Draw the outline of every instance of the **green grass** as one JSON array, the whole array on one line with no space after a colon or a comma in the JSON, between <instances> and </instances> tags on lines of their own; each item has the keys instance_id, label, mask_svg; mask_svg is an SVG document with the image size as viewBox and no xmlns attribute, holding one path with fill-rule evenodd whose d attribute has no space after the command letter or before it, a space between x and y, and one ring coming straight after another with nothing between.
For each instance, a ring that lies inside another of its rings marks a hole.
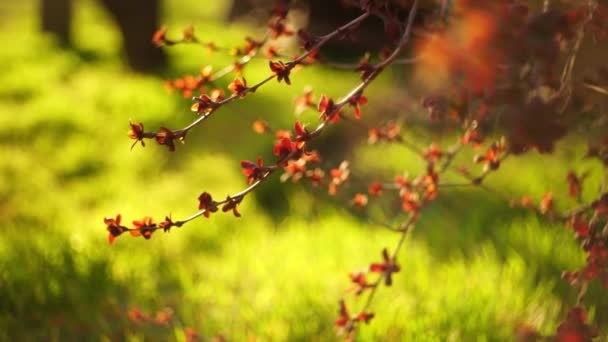
<instances>
[{"instance_id":1,"label":"green grass","mask_svg":"<svg viewBox=\"0 0 608 342\"><path fill-rule=\"evenodd\" d=\"M379 259L382 248L395 246L398 236L364 222L301 187L270 182L242 204L242 219L220 214L198 220L168 234L157 233L150 241L122 237L109 247L102 219L120 212L129 221L145 215L184 217L196 210L196 197L204 190L217 194L231 193L245 186L238 160L271 155L271 139L256 137L250 128L252 120L261 116L281 128L292 124L291 100L309 83L337 98L358 81L356 75L314 68L299 71L291 88L273 82L254 95L221 110L172 154L155 144L129 151L128 120L143 121L147 127L184 125L192 119L188 101L165 94L160 77L130 74L121 63L120 38L108 15L91 1L78 1L74 50L64 50L37 33L34 2L0 6L0 66L0 152L4 160L0 167L0 340L184 340L183 327L194 327L205 341L220 334L235 342L256 338L261 341L324 341L337 339L334 326L339 298L346 297L352 305L347 274ZM550 335L575 301L575 292L560 279L561 270L578 268L585 260L570 232L523 211L509 209L500 199L479 190L451 190L426 213L404 245L399 260L403 270L395 277L394 287L379 290L372 309L378 316L361 330L361 340L471 341L511 340L517 323L526 322ZM565 165L579 151L569 147L563 155L545 157L531 156L506 161L502 171L487 182L513 198L527 193L539 200L545 190L565 194ZM226 26L219 18L225 7L192 1L166 2L166 21L174 34L192 22L204 36L219 38L227 45L237 44L252 28L242 25ZM352 155L353 169L389 176L422 167L403 147L363 146ZM211 64L219 68L232 60L220 54L210 55L191 46L170 49L173 65L163 76L195 73L202 65ZM152 314L167 307L174 311L174 320L167 328L129 321L128 311L137 308ZM607 300L591 289L588 306L605 335ZM339 136L366 136L346 124L337 126L323 144L333 144ZM386 78L370 90L370 108L381 108L380 99L388 83ZM245 72L251 83L267 74L265 62L255 62ZM600 180L591 178L587 198ZM315 113L303 116L305 122L316 123ZM598 166L583 162L579 171Z\"/></svg>"}]
</instances>

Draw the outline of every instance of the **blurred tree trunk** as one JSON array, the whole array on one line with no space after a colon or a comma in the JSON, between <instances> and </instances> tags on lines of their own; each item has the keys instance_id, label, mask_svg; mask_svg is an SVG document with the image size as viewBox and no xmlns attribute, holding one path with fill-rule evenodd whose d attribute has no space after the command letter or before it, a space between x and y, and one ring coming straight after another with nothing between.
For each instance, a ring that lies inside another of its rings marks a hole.
<instances>
[{"instance_id":1,"label":"blurred tree trunk","mask_svg":"<svg viewBox=\"0 0 608 342\"><path fill-rule=\"evenodd\" d=\"M40 10L41 18L41 27L44 32L48 32L56 35L61 43L67 44L70 40L71 21L72 13L72 0L41 0Z\"/></svg>"},{"instance_id":2,"label":"blurred tree trunk","mask_svg":"<svg viewBox=\"0 0 608 342\"><path fill-rule=\"evenodd\" d=\"M103 4L107 7L114 17L121 31L123 38L123 46L126 53L128 63L134 70L141 71L149 71L155 68L166 66L167 58L163 51L155 47L152 42L152 37L155 31L159 28L160 10L160 0L102 0Z\"/></svg>"}]
</instances>

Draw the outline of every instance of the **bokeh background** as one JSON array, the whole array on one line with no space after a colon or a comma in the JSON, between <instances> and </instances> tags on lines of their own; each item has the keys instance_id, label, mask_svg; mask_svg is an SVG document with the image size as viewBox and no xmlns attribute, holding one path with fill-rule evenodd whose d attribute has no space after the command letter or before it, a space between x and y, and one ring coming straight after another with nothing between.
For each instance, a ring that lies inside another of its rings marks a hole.
<instances>
[{"instance_id":1,"label":"bokeh background","mask_svg":"<svg viewBox=\"0 0 608 342\"><path fill-rule=\"evenodd\" d=\"M39 2L30 0L0 2L0 290L0 341L54 340L186 341L195 332L204 342L220 335L231 341L324 341L336 339L335 321L340 297L350 298L348 274L379 259L382 248L394 246L397 235L369 223L344 200L328 199L324 190L272 180L243 202L240 219L225 214L203 218L166 234L157 232L150 241L121 237L110 247L102 218L120 213L127 222L145 215L183 217L195 212L199 193L230 194L246 186L238 161L263 156L271 159L273 138L256 135L250 127L254 119L263 118L276 127L290 128L293 121L293 100L308 85L325 94L340 98L358 82L358 74L321 67L304 68L294 75L292 87L272 82L254 94L225 108L190 135L174 154L152 143L132 149L127 135L129 119L149 127L180 127L193 120L189 100L166 92L162 80L198 72L206 64L219 69L235 59L224 53L210 53L196 46L178 46L167 50L167 65L142 74L129 69L117 21L98 0L75 0L70 44L40 31ZM398 260L402 268L392 287L380 290L372 307L378 316L361 330L361 340L472 341L512 340L519 325L527 324L551 335L576 299L576 291L559 278L562 271L579 268L585 259L570 231L525 211L510 208L501 197L476 189L450 189L424 216L406 242ZM528 195L538 201L547 190L565 198L567 167L585 148L569 137L555 155L541 156L534 154L510 160L487 183L513 198ZM324 166L335 166L342 158L351 160L353 173L391 178L408 170L415 174L424 167L413 154L401 146L367 146L365 130L346 124L334 126L320 146L329 153ZM225 46L242 45L244 36L263 36L264 28L253 21L230 21L231 1L165 0L159 18L175 36L191 24L201 38ZM386 105L399 96L407 68L399 68L370 87L366 118L395 118L418 107L390 108ZM608 301L593 286L587 299L591 319L605 336ZM448 145L454 137L429 131L414 119L405 123L409 137L424 147L435 138ZM598 191L600 166L592 161L580 161L575 172L592 171L584 195L589 199ZM246 67L246 78L252 83L268 74L267 61L256 60ZM299 120L316 124L316 113L305 113ZM166 325L150 322L166 314L172 317ZM557 206L570 207L576 203L565 199ZM217 85L226 86L232 79L224 78Z\"/></svg>"}]
</instances>

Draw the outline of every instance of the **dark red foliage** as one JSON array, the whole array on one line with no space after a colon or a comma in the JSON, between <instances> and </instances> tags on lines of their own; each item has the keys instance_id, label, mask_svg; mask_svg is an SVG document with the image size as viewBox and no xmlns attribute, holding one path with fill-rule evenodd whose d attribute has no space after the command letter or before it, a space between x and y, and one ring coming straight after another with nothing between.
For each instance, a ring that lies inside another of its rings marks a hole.
<instances>
[{"instance_id":1,"label":"dark red foliage","mask_svg":"<svg viewBox=\"0 0 608 342\"><path fill-rule=\"evenodd\" d=\"M302 30L298 30L297 34L301 41L301 47L306 50L309 51L319 42L318 38L313 36L306 31Z\"/></svg>"},{"instance_id":2,"label":"dark red foliage","mask_svg":"<svg viewBox=\"0 0 608 342\"><path fill-rule=\"evenodd\" d=\"M209 96L205 94L200 95L202 96L196 97L194 99L195 103L192 105L191 110L200 114L203 113L207 113L213 110L218 107L218 103L213 99Z\"/></svg>"},{"instance_id":3,"label":"dark red foliage","mask_svg":"<svg viewBox=\"0 0 608 342\"><path fill-rule=\"evenodd\" d=\"M246 79L244 78L240 79L236 78L233 82L228 85L228 89L234 94L239 96L242 98L246 97L245 96L244 92L248 89Z\"/></svg>"},{"instance_id":4,"label":"dark red foliage","mask_svg":"<svg viewBox=\"0 0 608 342\"><path fill-rule=\"evenodd\" d=\"M396 264L395 260L389 256L388 250L386 248L382 250L383 261L380 263L372 263L369 268L370 272L378 273L382 273L385 281L385 285L388 286L392 285L392 274L400 271L400 266Z\"/></svg>"},{"instance_id":5,"label":"dark red foliage","mask_svg":"<svg viewBox=\"0 0 608 342\"><path fill-rule=\"evenodd\" d=\"M323 121L329 120L335 122L338 120L340 113L337 107L334 103L333 99L329 98L322 94L318 107L318 111L321 113L321 117Z\"/></svg>"},{"instance_id":6,"label":"dark red foliage","mask_svg":"<svg viewBox=\"0 0 608 342\"><path fill-rule=\"evenodd\" d=\"M283 80L289 85L291 85L291 81L289 77L291 72L292 66L291 64L285 64L281 61L276 62L270 61L269 62L269 66L271 70L277 77L278 82L281 82Z\"/></svg>"},{"instance_id":7,"label":"dark red foliage","mask_svg":"<svg viewBox=\"0 0 608 342\"><path fill-rule=\"evenodd\" d=\"M172 227L181 227L182 223L180 222L173 222L170 216L166 216L164 220L164 221L158 223L158 228L163 229L164 232L168 232Z\"/></svg>"},{"instance_id":8,"label":"dark red foliage","mask_svg":"<svg viewBox=\"0 0 608 342\"><path fill-rule=\"evenodd\" d=\"M139 141L143 147L144 145L145 147L144 138L144 128L143 123L133 124L135 123L130 122L130 126L131 128L128 133L128 136L132 139L136 140L132 146L133 147Z\"/></svg>"},{"instance_id":9,"label":"dark red foliage","mask_svg":"<svg viewBox=\"0 0 608 342\"><path fill-rule=\"evenodd\" d=\"M246 160L241 161L241 165L243 174L247 177L247 184L251 184L252 182L263 179L268 172L268 168L263 166L263 159L260 157L258 157L257 164Z\"/></svg>"},{"instance_id":10,"label":"dark red foliage","mask_svg":"<svg viewBox=\"0 0 608 342\"><path fill-rule=\"evenodd\" d=\"M293 155L291 154L298 150L298 144L287 137L280 137L276 142L274 146L274 155L278 157L281 162L281 164L285 164L287 161L287 157Z\"/></svg>"},{"instance_id":11,"label":"dark red foliage","mask_svg":"<svg viewBox=\"0 0 608 342\"><path fill-rule=\"evenodd\" d=\"M203 192L198 198L199 204L198 208L199 210L203 210L205 211L203 215L208 218L210 214L216 212L218 209L218 204L213 200L211 195L207 192Z\"/></svg>"},{"instance_id":12,"label":"dark red foliage","mask_svg":"<svg viewBox=\"0 0 608 342\"><path fill-rule=\"evenodd\" d=\"M167 41L166 37L167 29L166 27L162 27L155 32L153 36L152 41L155 45L159 47L164 45L168 42Z\"/></svg>"},{"instance_id":13,"label":"dark red foliage","mask_svg":"<svg viewBox=\"0 0 608 342\"><path fill-rule=\"evenodd\" d=\"M242 197L238 197L234 198L229 196L228 195L222 208L222 212L227 212L232 210L235 217L241 217L241 215L238 211L238 206L242 200Z\"/></svg>"},{"instance_id":14,"label":"dark red foliage","mask_svg":"<svg viewBox=\"0 0 608 342\"><path fill-rule=\"evenodd\" d=\"M293 35L293 31L289 30L282 19L279 19L272 21L269 26L269 27L271 31L271 35L272 39L276 39L282 36L289 36Z\"/></svg>"},{"instance_id":15,"label":"dark red foliage","mask_svg":"<svg viewBox=\"0 0 608 342\"><path fill-rule=\"evenodd\" d=\"M584 309L580 307L575 307L569 311L566 321L564 322L557 328L556 341L561 342L583 342L592 341L592 339L598 335L597 331L589 325L587 323L587 315Z\"/></svg>"},{"instance_id":16,"label":"dark red foliage","mask_svg":"<svg viewBox=\"0 0 608 342\"><path fill-rule=\"evenodd\" d=\"M530 102L513 112L511 118L511 127L509 133L509 145L511 152L518 154L526 151L530 149L535 149L542 153L548 153L553 151L555 144L560 138L564 137L567 131L565 126L559 122L559 116L556 109L557 103L545 102L541 99L535 96Z\"/></svg>"},{"instance_id":17,"label":"dark red foliage","mask_svg":"<svg viewBox=\"0 0 608 342\"><path fill-rule=\"evenodd\" d=\"M354 70L361 73L361 79L364 80L366 79L376 70L373 64L370 63L370 54L366 54L359 62L358 67Z\"/></svg>"},{"instance_id":18,"label":"dark red foliage","mask_svg":"<svg viewBox=\"0 0 608 342\"><path fill-rule=\"evenodd\" d=\"M168 147L169 151L173 152L175 151L175 147L174 140L176 136L173 132L173 131L165 127L161 127L161 132L157 133L155 137L157 142L162 145L166 145Z\"/></svg>"},{"instance_id":19,"label":"dark red foliage","mask_svg":"<svg viewBox=\"0 0 608 342\"><path fill-rule=\"evenodd\" d=\"M119 214L114 218L105 218L104 221L105 225L106 223L106 228L109 234L108 236L108 240L110 244L113 244L116 237L129 230L128 229L128 228L121 225L121 215Z\"/></svg>"},{"instance_id":20,"label":"dark red foliage","mask_svg":"<svg viewBox=\"0 0 608 342\"><path fill-rule=\"evenodd\" d=\"M350 97L348 100L349 105L354 108L354 114L355 118L360 119L361 117L361 113L360 106L367 104L367 98L361 94L357 94Z\"/></svg>"},{"instance_id":21,"label":"dark red foliage","mask_svg":"<svg viewBox=\"0 0 608 342\"><path fill-rule=\"evenodd\" d=\"M141 235L146 239L150 239L153 233L156 231L157 227L152 218L147 216L140 220L134 220L132 223L135 228L131 231L132 235L136 236Z\"/></svg>"}]
</instances>

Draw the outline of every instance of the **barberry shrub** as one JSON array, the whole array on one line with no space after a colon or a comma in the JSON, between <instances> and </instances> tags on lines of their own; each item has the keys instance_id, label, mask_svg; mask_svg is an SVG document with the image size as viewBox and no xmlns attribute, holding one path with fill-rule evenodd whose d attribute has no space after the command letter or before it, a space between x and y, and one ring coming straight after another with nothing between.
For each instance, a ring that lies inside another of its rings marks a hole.
<instances>
[{"instance_id":1,"label":"barberry shrub","mask_svg":"<svg viewBox=\"0 0 608 342\"><path fill-rule=\"evenodd\" d=\"M274 138L274 148L259 155L273 155L270 160L255 155L241 162L244 187L227 196L203 191L193 202L193 215L183 218L145 216L128 224L119 214L104 220L110 245L123 235L152 239L158 231L170 232L198 219L228 213L241 218L240 205L249 195L278 173L281 181L301 182L303 186L324 189L323 193L375 224L395 232L394 246L380 246L363 271L345 272L345 287L353 286L345 298L337 298L335 325L340 336L353 340L363 325L372 324L375 316L382 315L382 308L373 306L374 295L404 273L399 261L405 239L439 197L457 188L468 187L483 189L487 196L504 201L504 205L533 211L546 220L559 223L572 231L587 259L580 269L563 271L562 281L571 285L575 298L556 331L550 336L543 336L535 328L524 324L516 328L519 340L554 339L558 341L589 341L600 335L587 318L587 306L593 306L599 316L606 313L585 297L590 286L608 288L608 168L608 141L606 113L608 96L608 68L593 58L594 52L608 43L608 4L596 0L560 1L405 0L401 1L363 0L344 2L360 14L325 34L313 35L309 29L295 27L290 20L290 1L278 1L269 12L267 35L260 37L245 37L243 46L223 47L220 42L204 41L191 26L172 37L167 28L160 28L151 39L160 48L187 43L234 55L235 62L217 71L205 65L198 74L165 81L165 87L192 99L191 110L196 117L187 127L174 129L163 126L154 132L143 122L130 122L129 138L133 139L132 148L152 139L172 152L225 107L261 92L266 84L274 81L289 87L301 68L341 68L360 74L360 80L339 98L324 93L323 84L305 88L294 103L295 118L291 127L273 127L273 123L258 119L252 122L254 132ZM582 131L588 150L572 157L570 170L564 170L564 193L548 192L538 200L524 193L517 199L508 198L501 190L485 184L487 176L499 177L504 162L524 155L553 153L562 139L579 139ZM367 144L397 144L418 157L423 168L404 171L390 177L347 160L322 163L327 147L318 143L319 137L355 126L365 129ZM353 57L354 63L337 63L322 52L333 42L354 40L374 20L381 22L387 46ZM368 89L388 70L396 70L401 79L390 94L368 96ZM267 59L267 76L260 79L246 78L246 67L252 59ZM368 102L393 102L392 118L365 113ZM599 191L582 193L590 172L605 178ZM416 139L404 129L422 121L427 137ZM581 157L597 161L594 168L584 173L574 172ZM298 39L299 47L293 51L282 43L287 39ZM225 90L217 85L218 79L235 77ZM316 120L306 122L300 115L305 112L316 112ZM566 203L577 203L568 209Z\"/></svg>"}]
</instances>

